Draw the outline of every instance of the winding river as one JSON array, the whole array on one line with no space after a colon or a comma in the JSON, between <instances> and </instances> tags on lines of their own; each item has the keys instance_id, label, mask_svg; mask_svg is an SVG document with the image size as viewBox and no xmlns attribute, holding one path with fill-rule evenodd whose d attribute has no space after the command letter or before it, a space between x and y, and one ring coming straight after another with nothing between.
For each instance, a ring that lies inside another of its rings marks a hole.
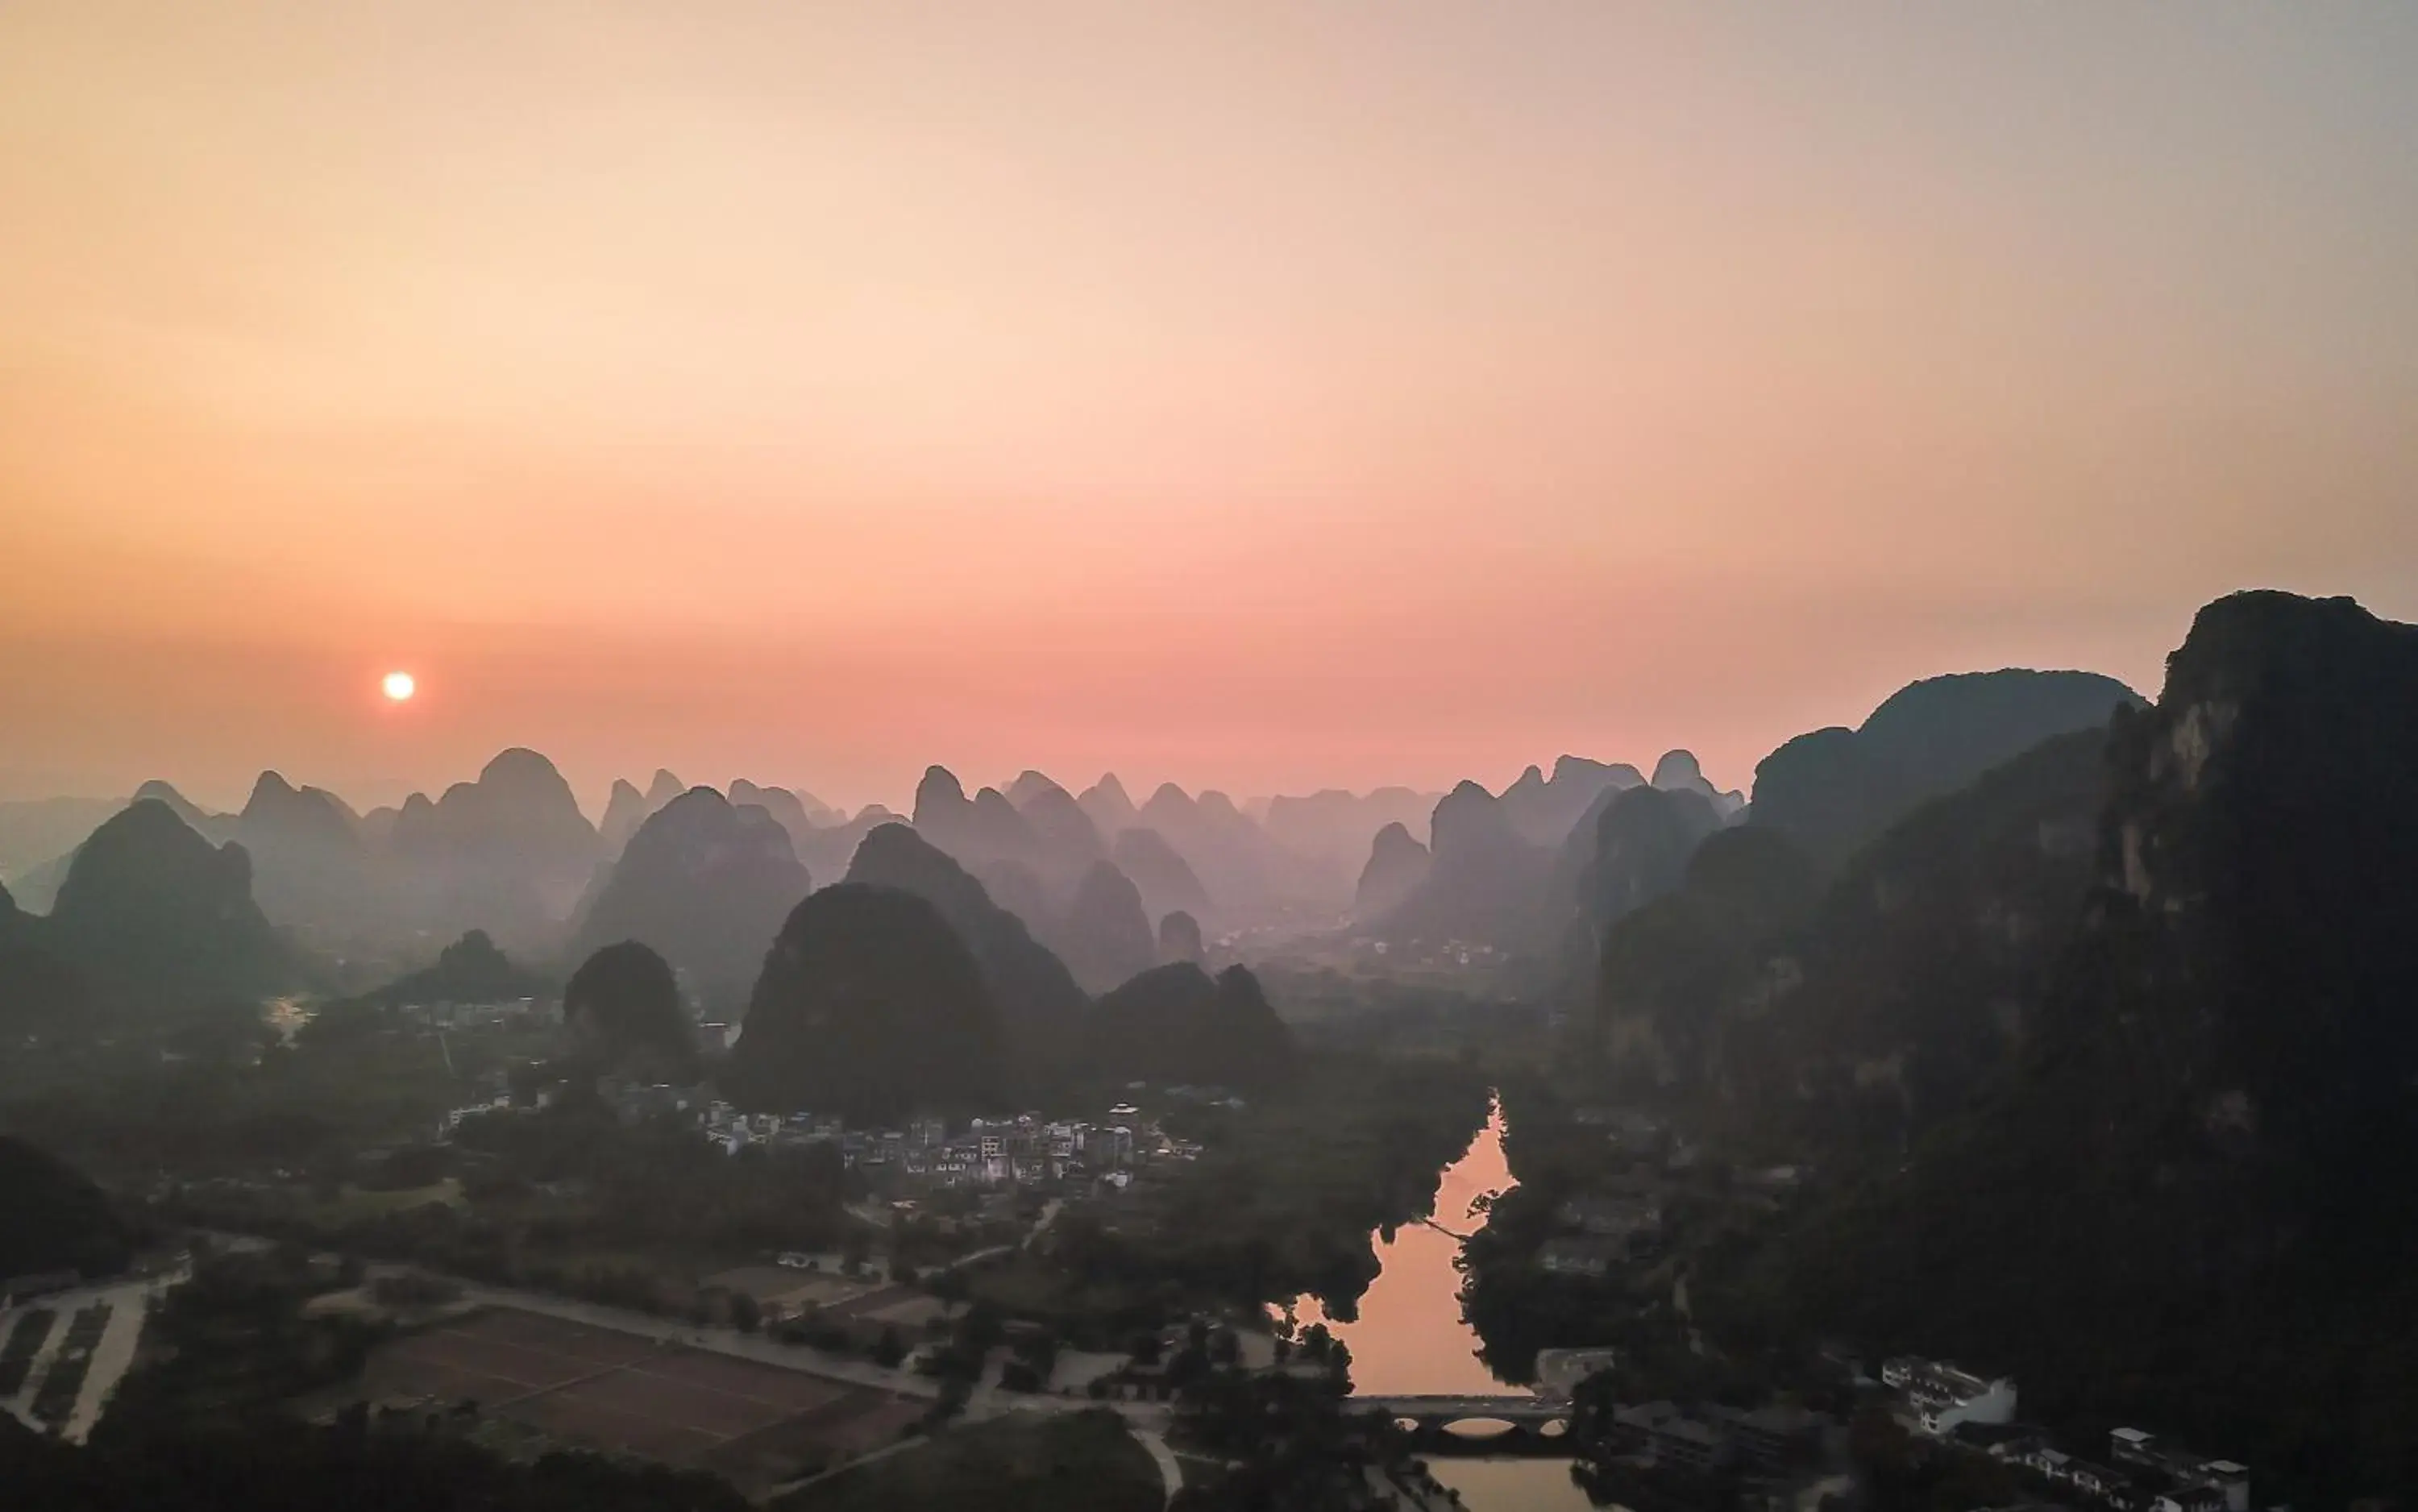
<instances>
[{"instance_id":1,"label":"winding river","mask_svg":"<svg viewBox=\"0 0 2418 1512\"><path fill-rule=\"evenodd\" d=\"M1389 1242L1381 1233L1371 1237L1382 1267L1360 1302L1355 1322L1330 1320L1314 1297L1298 1298L1293 1311L1299 1325L1323 1321L1350 1347L1354 1392L1389 1395L1495 1395L1525 1389L1505 1384L1477 1355L1479 1340L1460 1308L1459 1239L1482 1220L1470 1210L1477 1201L1512 1185L1502 1144L1502 1117L1499 1103L1466 1152L1442 1173L1432 1223L1402 1227ZM1561 1459L1432 1456L1429 1464L1437 1480L1459 1492L1469 1512L1593 1512L1589 1499L1569 1478L1569 1461Z\"/></svg>"}]
</instances>

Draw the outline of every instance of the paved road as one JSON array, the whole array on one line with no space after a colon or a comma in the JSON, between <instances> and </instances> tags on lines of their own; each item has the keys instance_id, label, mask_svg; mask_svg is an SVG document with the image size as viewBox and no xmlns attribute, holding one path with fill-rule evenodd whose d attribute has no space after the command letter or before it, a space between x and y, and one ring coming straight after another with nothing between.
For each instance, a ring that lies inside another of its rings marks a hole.
<instances>
[{"instance_id":1,"label":"paved road","mask_svg":"<svg viewBox=\"0 0 2418 1512\"><path fill-rule=\"evenodd\" d=\"M1183 1486L1183 1472L1179 1461L1169 1446L1162 1432L1132 1426L1133 1435L1157 1464L1167 1502L1171 1504Z\"/></svg>"},{"instance_id":2,"label":"paved road","mask_svg":"<svg viewBox=\"0 0 2418 1512\"><path fill-rule=\"evenodd\" d=\"M1055 1221L1064 1207L1063 1199L1051 1198L1046 1202L1034 1226L1022 1242L1022 1248L1030 1250L1033 1245Z\"/></svg>"}]
</instances>

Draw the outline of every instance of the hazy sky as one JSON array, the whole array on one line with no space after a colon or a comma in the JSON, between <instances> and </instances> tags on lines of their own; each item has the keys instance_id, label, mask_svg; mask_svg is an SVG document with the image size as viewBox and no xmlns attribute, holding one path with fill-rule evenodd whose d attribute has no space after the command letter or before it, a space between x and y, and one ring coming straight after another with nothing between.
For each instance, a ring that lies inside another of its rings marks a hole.
<instances>
[{"instance_id":1,"label":"hazy sky","mask_svg":"<svg viewBox=\"0 0 2418 1512\"><path fill-rule=\"evenodd\" d=\"M902 800L927 760L993 782L1025 766L1249 791L1509 776L1565 750L1642 761L1686 743L1727 784L1793 731L1853 718L1915 675L2000 664L2091 665L2150 688L2199 601L2246 584L2356 594L2385 614L2418 615L2418 6L1341 4L804 4L11 0L0 8L0 794L119 790L157 773L223 802L265 764L368 798L460 777L507 742L546 749L588 796L617 771L798 783L835 801ZM381 708L375 680L390 666L420 675L414 706Z\"/></svg>"}]
</instances>

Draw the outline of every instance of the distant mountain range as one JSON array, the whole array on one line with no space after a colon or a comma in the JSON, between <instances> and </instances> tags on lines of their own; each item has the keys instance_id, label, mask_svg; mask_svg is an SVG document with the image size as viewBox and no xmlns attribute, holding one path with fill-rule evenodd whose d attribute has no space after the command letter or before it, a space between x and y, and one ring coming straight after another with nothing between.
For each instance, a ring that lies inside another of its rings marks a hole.
<instances>
[{"instance_id":1,"label":"distant mountain range","mask_svg":"<svg viewBox=\"0 0 2418 1512\"><path fill-rule=\"evenodd\" d=\"M1036 770L972 792L952 771L934 766L919 784L909 824L1070 969L1081 988L1102 992L1158 961L1163 921L1184 912L1210 948L1221 940L1353 928L1381 938L1477 943L1542 961L1583 958L1612 919L1673 886L1689 845L1674 832L1648 836L1649 816L1690 815L1680 829L1695 839L1740 817L1745 797L1715 790L1684 750L1640 769L1570 755L1527 770L1497 794L1472 781L1438 797L1401 787L1253 801L1163 784L1139 804L1112 772L1077 792ZM726 790L687 787L670 771L614 785L598 824L589 824L558 770L538 752L513 748L439 794L359 814L336 794L264 771L238 813L205 812L163 782L140 791L207 843L241 847L253 904L299 956L416 964L473 929L516 957L556 971L620 938L644 941L670 961L694 999L727 1014L743 1003L780 920L818 883L850 876L868 837L900 817L876 804L849 816L799 790L734 780ZM1765 762L1752 822L1783 828L1826 865L1926 796L1955 787L2013 743L2133 699L2120 685L2082 674L1997 673L1916 685L1884 704L1857 730L1822 731L1789 743ZM115 805L65 800L0 807L0 844L23 913L46 913L64 888L79 844ZM1635 791L1663 796L1624 812L1615 801Z\"/></svg>"}]
</instances>

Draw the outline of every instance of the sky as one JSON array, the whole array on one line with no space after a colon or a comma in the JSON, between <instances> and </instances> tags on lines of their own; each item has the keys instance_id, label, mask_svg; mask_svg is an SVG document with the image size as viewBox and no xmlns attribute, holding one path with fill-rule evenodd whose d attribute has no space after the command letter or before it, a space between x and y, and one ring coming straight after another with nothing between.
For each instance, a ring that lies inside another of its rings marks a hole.
<instances>
[{"instance_id":1,"label":"sky","mask_svg":"<svg viewBox=\"0 0 2418 1512\"><path fill-rule=\"evenodd\" d=\"M2089 666L2150 690L2199 603L2246 585L2356 595L2384 615L2418 617L2418 6L1623 6L1596 3L865 4L9 0L0 34L0 797L123 791L152 775L232 803L265 765L372 802L466 777L505 744L545 750L591 802L617 773L783 783L839 802L904 802L927 762L995 783L1024 768L1252 793L1509 778L1565 751L1641 763L1687 745L1726 787L1789 734L1859 717L1913 677L1999 665ZM377 695L390 668L419 677L409 706Z\"/></svg>"}]
</instances>

